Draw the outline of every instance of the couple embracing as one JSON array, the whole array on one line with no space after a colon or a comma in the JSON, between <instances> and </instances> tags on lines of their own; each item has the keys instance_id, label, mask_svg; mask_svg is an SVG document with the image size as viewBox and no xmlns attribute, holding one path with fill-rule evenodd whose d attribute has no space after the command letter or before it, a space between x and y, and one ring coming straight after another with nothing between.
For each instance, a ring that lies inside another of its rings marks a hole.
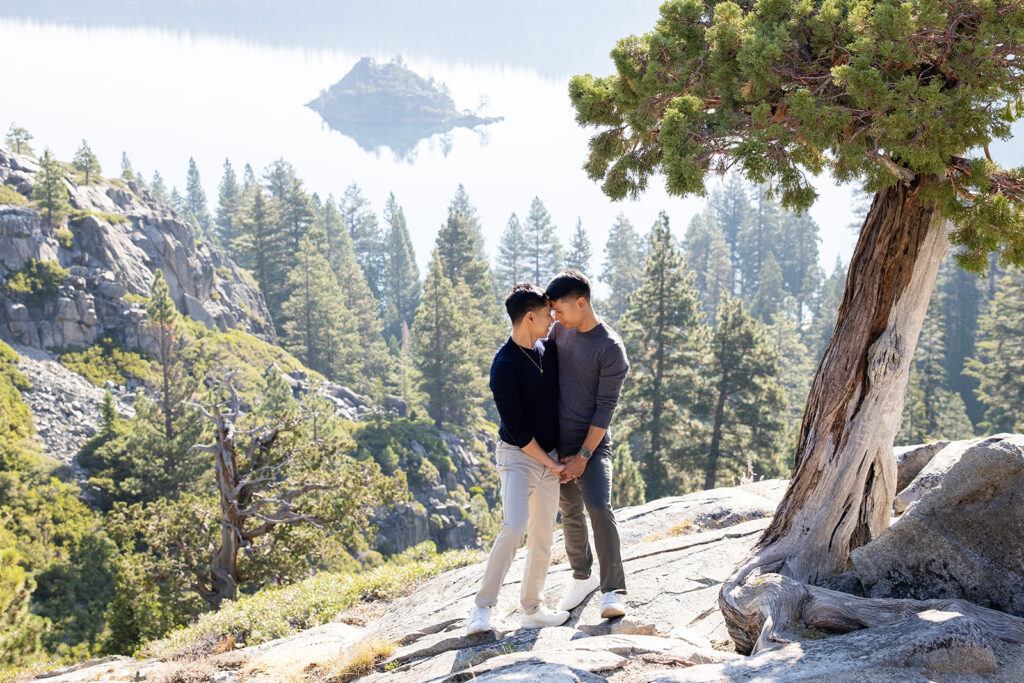
<instances>
[{"instance_id":1,"label":"couple embracing","mask_svg":"<svg viewBox=\"0 0 1024 683\"><path fill-rule=\"evenodd\" d=\"M500 418L499 442L496 454L504 519L490 554L467 626L468 634L489 630L490 612L497 602L498 592L523 538L527 537L527 554L520 597L523 629L560 625L587 596L600 587L602 619L625 615L625 583L617 527L611 504L611 459L609 427L629 365L621 338L597 316L592 305L589 279L575 269L556 276L543 291L529 283L514 286L504 302L512 325L511 337L498 349L491 367L490 385ZM550 560L553 532L559 508L562 514L565 549L573 575L555 612L544 606L542 594ZM592 573L593 558L584 512L589 513L600 576Z\"/></svg>"}]
</instances>

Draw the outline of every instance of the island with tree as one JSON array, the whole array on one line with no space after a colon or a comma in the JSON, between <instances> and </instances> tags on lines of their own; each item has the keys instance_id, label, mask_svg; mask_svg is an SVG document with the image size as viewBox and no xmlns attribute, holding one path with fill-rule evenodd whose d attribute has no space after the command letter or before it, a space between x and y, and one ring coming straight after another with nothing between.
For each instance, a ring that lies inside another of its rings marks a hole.
<instances>
[{"instance_id":1,"label":"island with tree","mask_svg":"<svg viewBox=\"0 0 1024 683\"><path fill-rule=\"evenodd\" d=\"M339 81L323 91L306 105L319 114L330 128L352 138L363 148L371 151L387 146L400 156L407 156L420 140L461 127L472 128L501 121L504 117L483 117L466 110L458 110L446 85L421 76L410 70L399 57L382 65L365 56Z\"/></svg>"}]
</instances>

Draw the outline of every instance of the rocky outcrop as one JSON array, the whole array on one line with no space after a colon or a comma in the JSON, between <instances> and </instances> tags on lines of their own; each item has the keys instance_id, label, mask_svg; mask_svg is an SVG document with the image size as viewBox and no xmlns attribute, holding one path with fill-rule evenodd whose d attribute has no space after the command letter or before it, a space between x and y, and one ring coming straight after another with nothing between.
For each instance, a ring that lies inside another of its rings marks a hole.
<instances>
[{"instance_id":1,"label":"rocky outcrop","mask_svg":"<svg viewBox=\"0 0 1024 683\"><path fill-rule=\"evenodd\" d=\"M629 593L627 618L601 620L596 593L585 600L562 626L537 630L519 630L516 611L525 553L521 550L502 588L489 632L467 637L464 624L483 570L482 564L457 569L426 582L407 597L391 602L382 616L360 629L323 627L268 644L196 662L115 661L58 675L54 681L128 681L150 676L158 680L183 680L184 672L203 670L202 680L264 682L282 680L303 671L307 681L352 650L357 639L393 641L395 650L361 681L433 683L464 681L615 681L622 683L686 681L813 681L847 683L866 681L1024 681L1024 646L997 640L972 616L949 610L927 610L888 624L834 636L817 630L793 631L793 641L746 658L735 653L717 603L721 583L758 540L787 483L778 481L696 493L620 510L618 514ZM548 575L545 600L551 606L572 574L557 551Z\"/></svg>"},{"instance_id":2,"label":"rocky outcrop","mask_svg":"<svg viewBox=\"0 0 1024 683\"><path fill-rule=\"evenodd\" d=\"M34 348L82 348L92 344L101 336L110 332L128 347L152 350L153 344L146 330L144 309L138 297L147 297L156 268L162 269L171 295L180 311L210 327L222 330L238 328L272 342L276 338L265 303L255 284L232 262L219 251L198 240L191 226L177 217L171 209L132 182L120 186L106 183L78 187L66 178L69 201L75 212L62 232L48 225L34 208L27 206L0 205L0 283L33 260L59 263L70 275L54 294L41 301L0 293L0 337ZM29 197L39 165L32 158L0 150L0 181Z\"/></svg>"},{"instance_id":3,"label":"rocky outcrop","mask_svg":"<svg viewBox=\"0 0 1024 683\"><path fill-rule=\"evenodd\" d=\"M900 495L906 511L872 543L852 551L851 560L867 595L872 597L931 598L962 598L979 605L1024 617L1024 550L1024 436L1003 434L975 440L954 442L939 451Z\"/></svg>"}]
</instances>

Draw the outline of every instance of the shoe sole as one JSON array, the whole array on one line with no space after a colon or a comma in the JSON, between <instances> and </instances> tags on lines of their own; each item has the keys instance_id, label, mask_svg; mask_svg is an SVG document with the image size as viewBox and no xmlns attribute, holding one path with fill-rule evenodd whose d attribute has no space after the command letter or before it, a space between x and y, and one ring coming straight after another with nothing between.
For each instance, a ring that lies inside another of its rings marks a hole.
<instances>
[{"instance_id":1,"label":"shoe sole","mask_svg":"<svg viewBox=\"0 0 1024 683\"><path fill-rule=\"evenodd\" d=\"M607 608L602 610L600 616L604 619L608 619L620 617L625 616L626 612L624 609L619 608L615 607Z\"/></svg>"},{"instance_id":2,"label":"shoe sole","mask_svg":"<svg viewBox=\"0 0 1024 683\"><path fill-rule=\"evenodd\" d=\"M487 628L471 630L467 628L466 635L474 635L487 632L492 629L488 626Z\"/></svg>"}]
</instances>

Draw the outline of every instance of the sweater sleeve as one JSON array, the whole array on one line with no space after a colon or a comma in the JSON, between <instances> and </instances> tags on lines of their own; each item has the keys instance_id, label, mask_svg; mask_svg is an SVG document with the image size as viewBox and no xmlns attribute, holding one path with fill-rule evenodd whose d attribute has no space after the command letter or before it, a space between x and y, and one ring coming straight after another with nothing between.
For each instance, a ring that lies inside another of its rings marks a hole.
<instances>
[{"instance_id":1,"label":"sweater sleeve","mask_svg":"<svg viewBox=\"0 0 1024 683\"><path fill-rule=\"evenodd\" d=\"M534 437L525 414L518 373L513 365L508 362L498 362L493 365L490 376L490 387L502 424L515 445L520 448L525 447Z\"/></svg>"},{"instance_id":2,"label":"sweater sleeve","mask_svg":"<svg viewBox=\"0 0 1024 683\"><path fill-rule=\"evenodd\" d=\"M598 357L599 369L599 376L595 410L591 422L592 426L607 429L610 425L629 366L624 347L621 343L616 342L608 344Z\"/></svg>"}]
</instances>

